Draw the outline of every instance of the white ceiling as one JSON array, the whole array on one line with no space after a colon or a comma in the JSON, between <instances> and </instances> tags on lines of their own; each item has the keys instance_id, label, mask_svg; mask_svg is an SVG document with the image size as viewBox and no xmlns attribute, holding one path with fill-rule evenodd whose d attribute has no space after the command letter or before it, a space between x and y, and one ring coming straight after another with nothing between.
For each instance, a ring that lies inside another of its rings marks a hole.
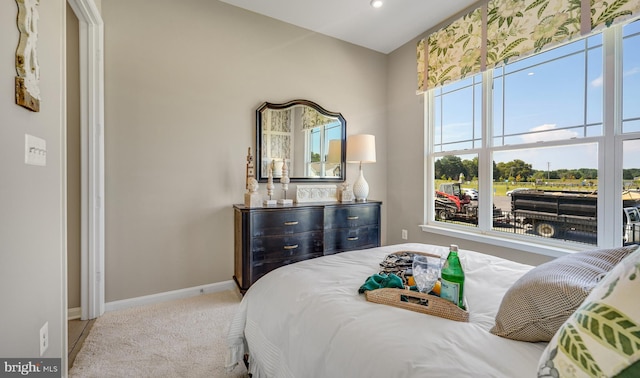
<instances>
[{"instance_id":1,"label":"white ceiling","mask_svg":"<svg viewBox=\"0 0 640 378\"><path fill-rule=\"evenodd\" d=\"M373 8L370 4L370 0L219 0L226 3L307 29L384 53L389 53L446 19L465 9L478 0L384 0L384 5L380 8Z\"/></svg>"}]
</instances>

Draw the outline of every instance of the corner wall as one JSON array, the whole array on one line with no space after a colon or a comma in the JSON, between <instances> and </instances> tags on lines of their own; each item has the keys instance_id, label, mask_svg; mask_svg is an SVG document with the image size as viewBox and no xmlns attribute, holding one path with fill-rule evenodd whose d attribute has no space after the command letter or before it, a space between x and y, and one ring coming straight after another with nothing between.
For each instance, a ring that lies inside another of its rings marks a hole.
<instances>
[{"instance_id":1,"label":"corner wall","mask_svg":"<svg viewBox=\"0 0 640 378\"><path fill-rule=\"evenodd\" d=\"M282 102L299 98L311 100L332 111L341 112L347 121L347 134L372 133L377 136L378 162L365 167L372 199L386 201L386 55L315 33L217 1L203 0L111 0L102 2L102 14L105 24L105 192L106 236L105 267L106 303L114 301L230 280L233 274L233 204L243 202L247 146L255 153L255 110L264 102ZM357 176L357 165L348 164L347 179L352 184ZM295 193L295 185L290 185L288 199ZM265 185L261 183L260 192L266 193ZM383 204L383 229L386 208ZM277 199L283 194L277 187Z\"/></svg>"},{"instance_id":2,"label":"corner wall","mask_svg":"<svg viewBox=\"0 0 640 378\"><path fill-rule=\"evenodd\" d=\"M0 65L3 69L0 79L0 301L2 307L0 314L0 357L39 358L39 329L48 321L50 346L43 357L66 359L66 224L65 113L65 26L66 4L64 0L40 1L39 10L37 53L40 69L41 110L37 114L15 105L15 54L19 35L16 24L17 6L15 1L0 1ZM47 140L47 164L43 167L24 164L25 133Z\"/></svg>"}]
</instances>

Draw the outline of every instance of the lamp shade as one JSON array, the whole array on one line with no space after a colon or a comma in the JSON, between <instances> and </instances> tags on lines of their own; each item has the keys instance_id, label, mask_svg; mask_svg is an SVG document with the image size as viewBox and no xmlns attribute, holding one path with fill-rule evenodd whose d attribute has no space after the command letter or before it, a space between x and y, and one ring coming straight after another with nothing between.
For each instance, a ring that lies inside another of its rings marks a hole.
<instances>
[{"instance_id":1,"label":"lamp shade","mask_svg":"<svg viewBox=\"0 0 640 378\"><path fill-rule=\"evenodd\" d=\"M348 163L371 163L376 162L375 137L374 135L366 134L359 134L357 135L352 135L347 137L347 155L346 159Z\"/></svg>"}]
</instances>

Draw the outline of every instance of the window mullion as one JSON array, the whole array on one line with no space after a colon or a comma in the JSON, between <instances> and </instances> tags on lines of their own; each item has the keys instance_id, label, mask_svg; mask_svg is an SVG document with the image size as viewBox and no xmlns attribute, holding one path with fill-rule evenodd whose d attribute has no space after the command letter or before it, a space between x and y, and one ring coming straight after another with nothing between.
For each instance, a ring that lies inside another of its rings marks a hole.
<instances>
[{"instance_id":1,"label":"window mullion","mask_svg":"<svg viewBox=\"0 0 640 378\"><path fill-rule=\"evenodd\" d=\"M489 69L482 74L482 109L483 113L482 120L482 147L478 153L478 158L479 162L478 167L479 187L478 214L479 212L478 226L480 230L491 230L493 224L492 213L491 209L493 204L492 194L493 170L493 163L491 147L492 146L493 104L492 96L493 92L493 70Z\"/></svg>"},{"instance_id":2,"label":"window mullion","mask_svg":"<svg viewBox=\"0 0 640 378\"><path fill-rule=\"evenodd\" d=\"M424 144L426 152L424 158L423 164L424 180L424 188L426 188L424 198L425 199L423 213L425 217L424 224L430 223L434 220L435 207L434 203L435 199L435 194L433 188L435 187L434 168L434 154L435 150L434 143L435 132L434 99L434 89L424 93L423 99L424 103L424 125L426 125L426 129L424 133Z\"/></svg>"},{"instance_id":3,"label":"window mullion","mask_svg":"<svg viewBox=\"0 0 640 378\"><path fill-rule=\"evenodd\" d=\"M622 230L622 201L621 197L622 189L622 142L615 137L620 134L621 127L622 69L622 43L621 38L622 32L620 26L615 26L603 32L603 53L604 59L603 66L604 102L603 117L604 137L599 149L598 163L599 167L598 204L598 244L602 247L613 247L621 245L622 233L615 230Z\"/></svg>"}]
</instances>

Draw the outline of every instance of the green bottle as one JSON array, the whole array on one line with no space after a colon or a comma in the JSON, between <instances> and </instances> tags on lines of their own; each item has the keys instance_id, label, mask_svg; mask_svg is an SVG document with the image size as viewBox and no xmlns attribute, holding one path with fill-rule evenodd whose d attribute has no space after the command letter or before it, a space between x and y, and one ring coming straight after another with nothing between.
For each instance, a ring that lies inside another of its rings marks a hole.
<instances>
[{"instance_id":1,"label":"green bottle","mask_svg":"<svg viewBox=\"0 0 640 378\"><path fill-rule=\"evenodd\" d=\"M458 245L450 245L450 251L441 271L441 297L450 301L459 306L460 308L465 309L464 302L464 283L465 277L458 255Z\"/></svg>"}]
</instances>

